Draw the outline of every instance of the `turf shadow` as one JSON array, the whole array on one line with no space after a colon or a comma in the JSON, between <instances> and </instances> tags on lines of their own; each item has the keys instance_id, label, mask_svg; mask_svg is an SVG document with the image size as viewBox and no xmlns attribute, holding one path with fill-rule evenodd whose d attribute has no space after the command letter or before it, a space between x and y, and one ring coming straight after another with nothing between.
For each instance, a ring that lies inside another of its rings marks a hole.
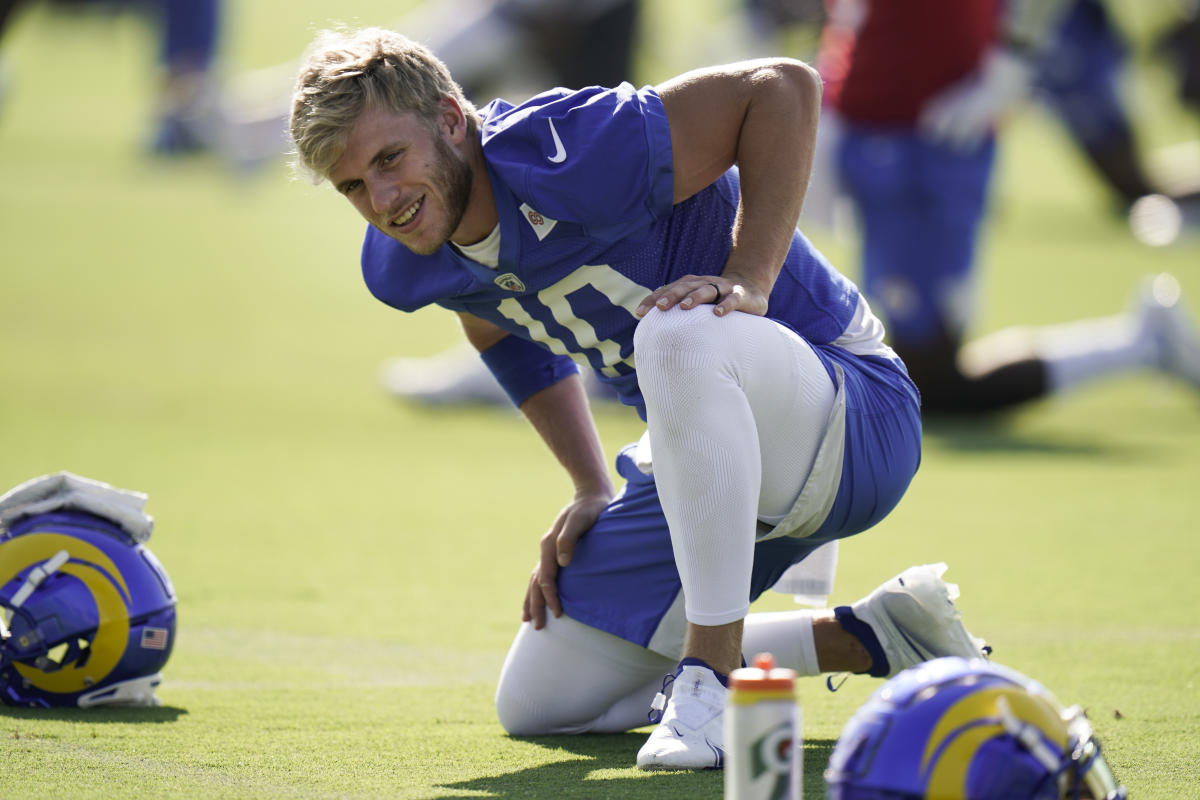
<instances>
[{"instance_id":1,"label":"turf shadow","mask_svg":"<svg viewBox=\"0 0 1200 800\"><path fill-rule=\"evenodd\" d=\"M1110 457L1128 459L1147 450L1143 447L1137 447L1107 439L1090 439L1071 438L1062 432L1051 435L1036 435L1016 430L1007 417L999 416L969 417L971 416L931 416L923 421L923 431L926 438L949 450L963 452L1034 453L1067 457Z\"/></svg>"},{"instance_id":2,"label":"turf shadow","mask_svg":"<svg viewBox=\"0 0 1200 800\"><path fill-rule=\"evenodd\" d=\"M482 791L489 797L513 800L606 800L667 800L675 798L719 797L722 793L723 773L719 771L643 773L636 770L634 759L646 736L645 732L604 735L522 737L517 739L538 747L561 752L566 756L563 760L502 774L471 779L442 785L450 793L434 795L439 800L464 800L478 797ZM822 776L836 741L827 739L805 741L804 760L804 796L823 797L825 792ZM609 770L624 773L589 779L593 772Z\"/></svg>"},{"instance_id":3,"label":"turf shadow","mask_svg":"<svg viewBox=\"0 0 1200 800\"><path fill-rule=\"evenodd\" d=\"M171 706L139 707L100 707L87 709L69 708L25 708L0 706L0 718L8 720L50 720L96 724L119 723L174 723L179 717L188 713L187 709Z\"/></svg>"}]
</instances>

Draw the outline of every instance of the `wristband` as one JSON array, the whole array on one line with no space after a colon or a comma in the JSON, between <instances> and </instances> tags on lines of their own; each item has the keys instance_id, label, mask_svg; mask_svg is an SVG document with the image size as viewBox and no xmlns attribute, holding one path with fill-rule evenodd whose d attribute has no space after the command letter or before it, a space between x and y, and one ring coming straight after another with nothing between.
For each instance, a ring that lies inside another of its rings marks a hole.
<instances>
[{"instance_id":1,"label":"wristband","mask_svg":"<svg viewBox=\"0 0 1200 800\"><path fill-rule=\"evenodd\" d=\"M555 354L540 345L515 335L509 335L480 353L482 360L513 403L517 407L535 393L579 372L579 368L569 356Z\"/></svg>"}]
</instances>

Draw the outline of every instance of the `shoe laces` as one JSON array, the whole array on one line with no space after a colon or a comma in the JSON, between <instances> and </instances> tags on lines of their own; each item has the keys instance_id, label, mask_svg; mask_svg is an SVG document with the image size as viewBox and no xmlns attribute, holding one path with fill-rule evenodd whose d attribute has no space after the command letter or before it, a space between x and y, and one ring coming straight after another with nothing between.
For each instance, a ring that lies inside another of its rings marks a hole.
<instances>
[{"instance_id":1,"label":"shoe laces","mask_svg":"<svg viewBox=\"0 0 1200 800\"><path fill-rule=\"evenodd\" d=\"M665 710L669 695L668 689L671 687L676 677L676 673L668 673L664 677L660 691L655 696L651 704L651 708L648 714L648 721L652 724L658 724L662 719Z\"/></svg>"}]
</instances>

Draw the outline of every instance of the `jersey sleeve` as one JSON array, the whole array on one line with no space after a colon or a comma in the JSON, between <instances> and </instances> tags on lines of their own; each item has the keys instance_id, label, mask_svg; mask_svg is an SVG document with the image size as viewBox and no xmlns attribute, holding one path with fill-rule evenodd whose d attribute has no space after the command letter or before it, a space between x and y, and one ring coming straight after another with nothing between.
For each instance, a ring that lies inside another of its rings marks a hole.
<instances>
[{"instance_id":1,"label":"jersey sleeve","mask_svg":"<svg viewBox=\"0 0 1200 800\"><path fill-rule=\"evenodd\" d=\"M580 224L591 236L614 240L668 216L673 206L673 177L671 139L662 101L652 87L637 89L626 83L611 89L595 87L579 91L557 90L537 96L519 107L490 106L483 132L484 152L490 166L522 201L551 218Z\"/></svg>"},{"instance_id":2,"label":"jersey sleeve","mask_svg":"<svg viewBox=\"0 0 1200 800\"><path fill-rule=\"evenodd\" d=\"M364 281L372 295L386 304L403 311L412 312L468 290L473 282L469 272L448 254L448 248L441 248L437 253L427 256L416 254L372 226L368 225L361 252L361 266Z\"/></svg>"}]
</instances>

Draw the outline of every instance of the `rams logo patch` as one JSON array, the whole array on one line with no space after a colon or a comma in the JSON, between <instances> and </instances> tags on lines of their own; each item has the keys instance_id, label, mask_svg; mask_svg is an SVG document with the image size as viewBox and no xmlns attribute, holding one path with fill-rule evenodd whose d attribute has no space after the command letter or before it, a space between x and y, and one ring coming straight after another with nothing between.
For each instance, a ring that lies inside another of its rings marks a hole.
<instances>
[{"instance_id":1,"label":"rams logo patch","mask_svg":"<svg viewBox=\"0 0 1200 800\"><path fill-rule=\"evenodd\" d=\"M548 217L526 204L521 204L520 210L525 219L529 224L531 228L540 241L544 240L554 229L558 223L557 221Z\"/></svg>"}]
</instances>

